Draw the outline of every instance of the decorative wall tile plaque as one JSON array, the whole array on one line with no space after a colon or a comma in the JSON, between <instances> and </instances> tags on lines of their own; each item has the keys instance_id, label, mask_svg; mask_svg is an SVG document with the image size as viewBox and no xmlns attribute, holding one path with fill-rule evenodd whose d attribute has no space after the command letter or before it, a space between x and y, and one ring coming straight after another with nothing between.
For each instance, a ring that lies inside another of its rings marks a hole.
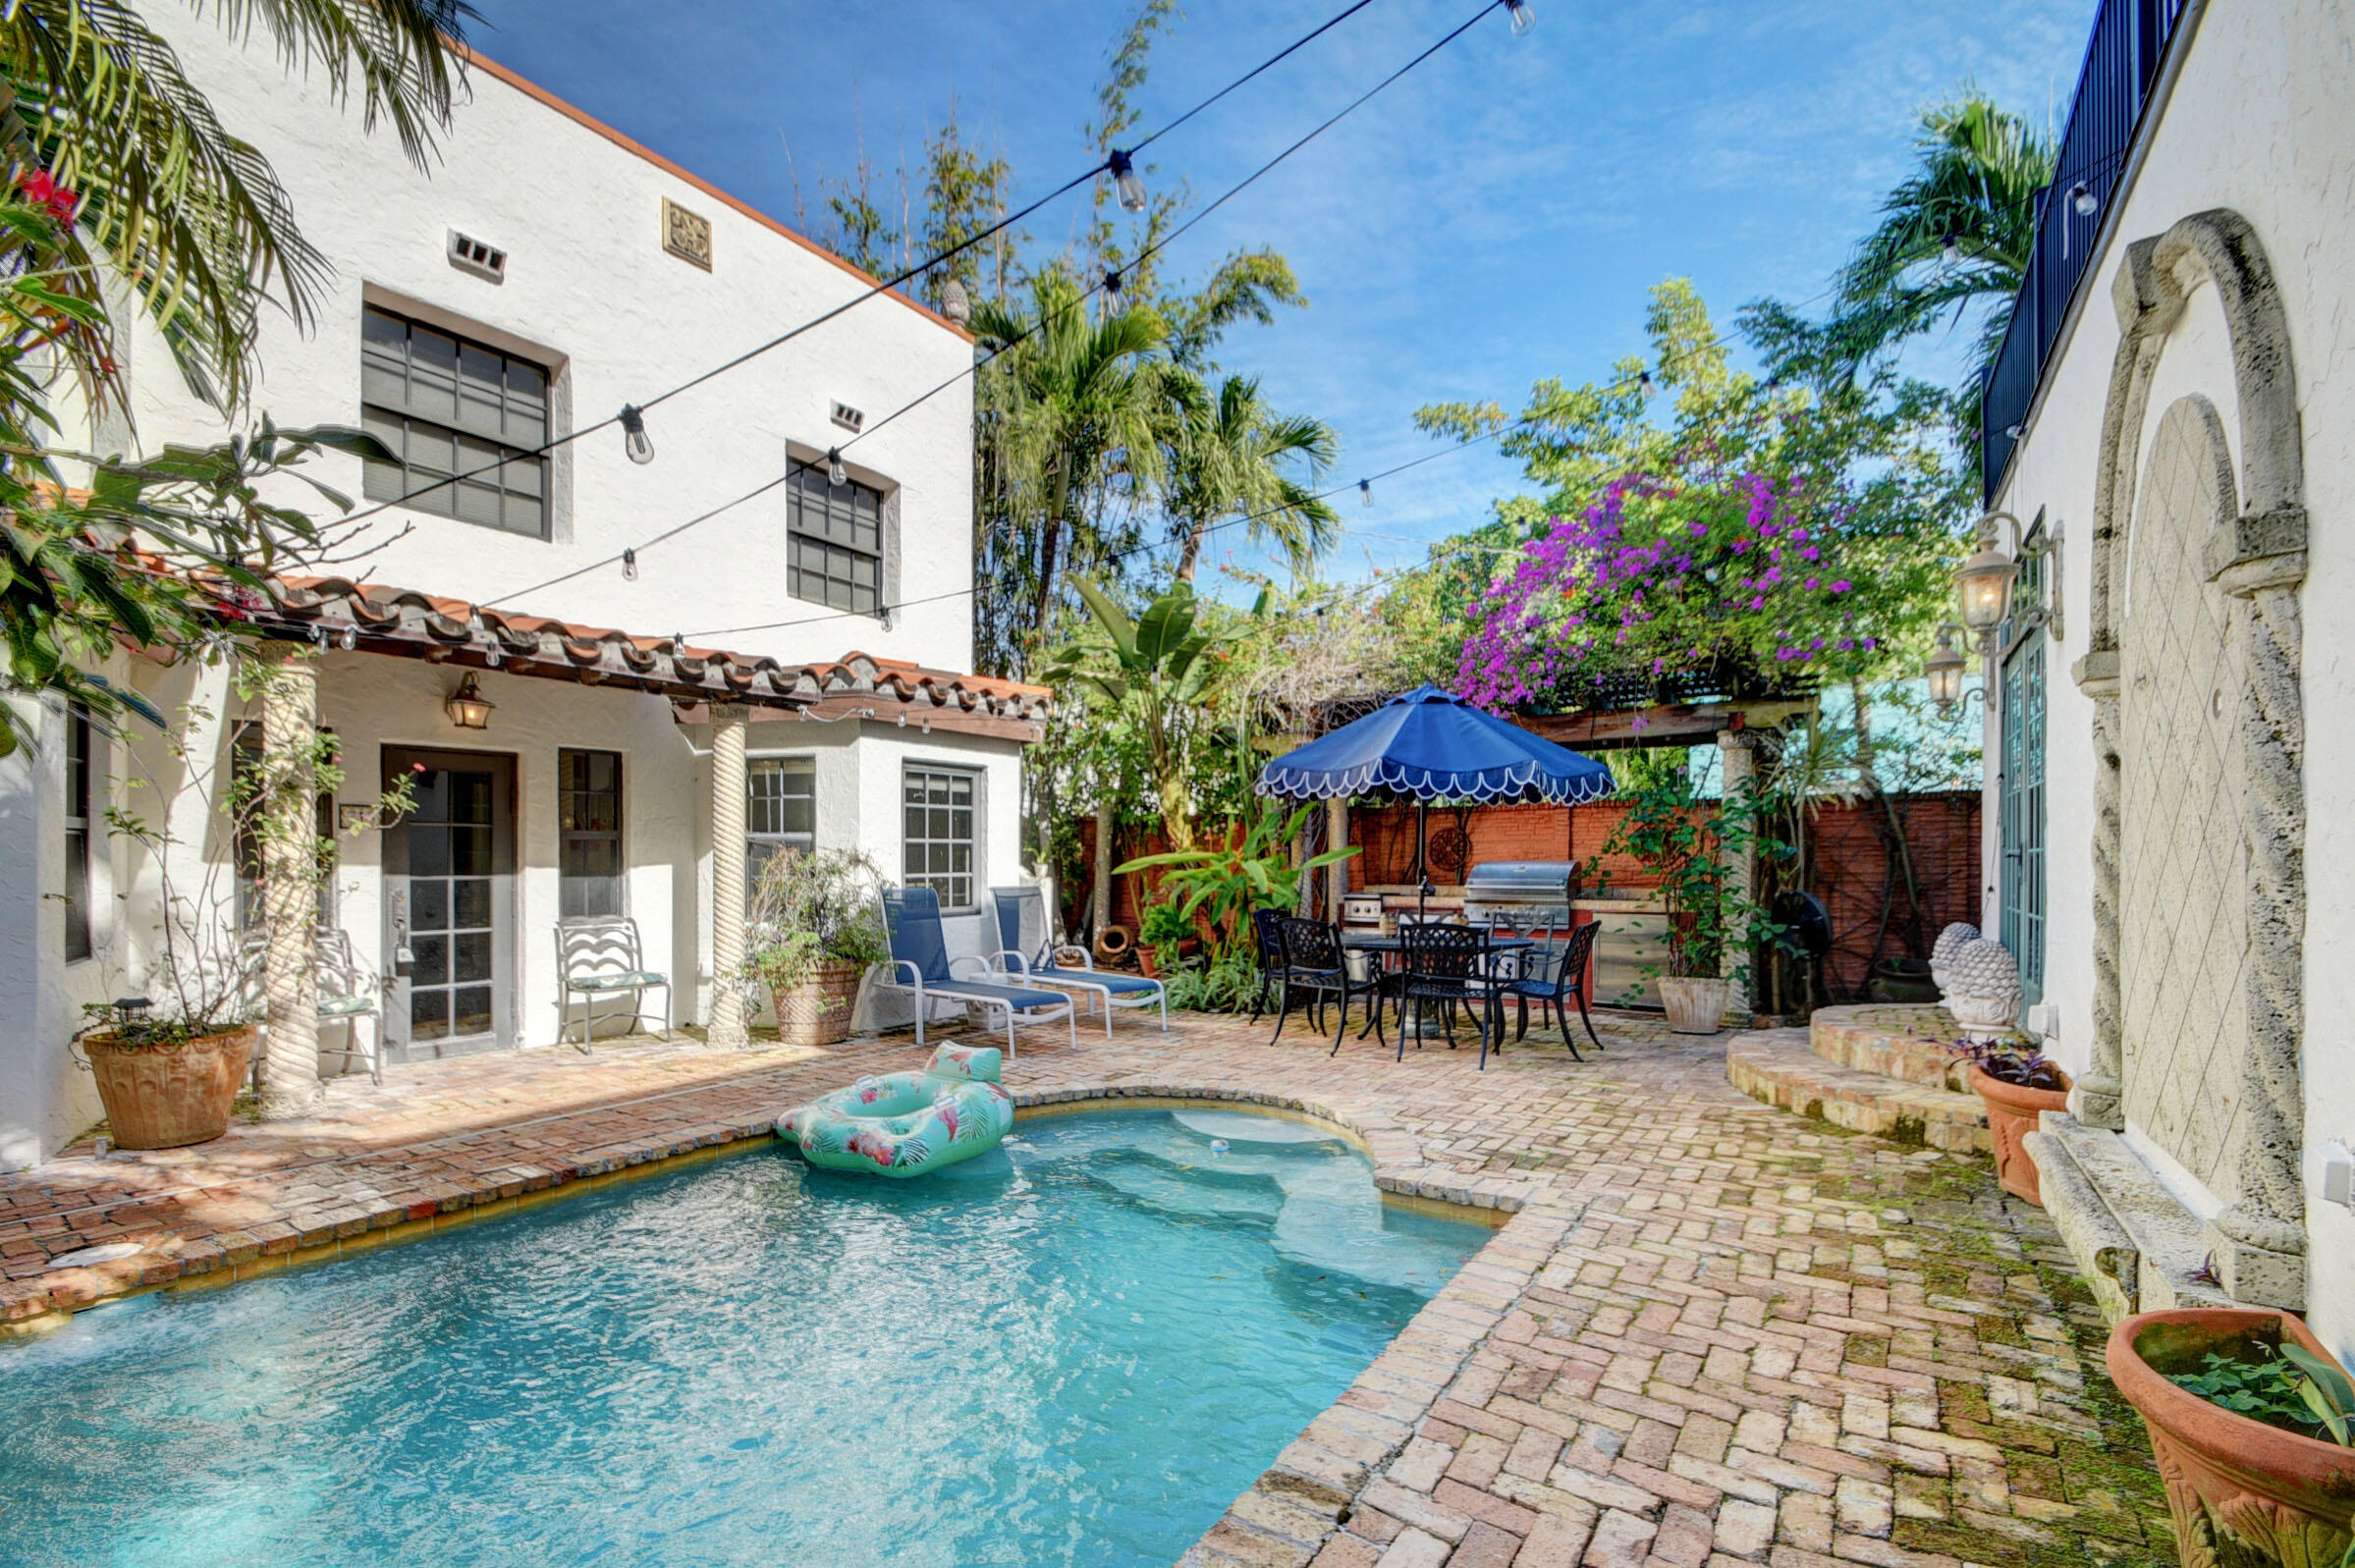
<instances>
[{"instance_id":1,"label":"decorative wall tile plaque","mask_svg":"<svg viewBox=\"0 0 2355 1568\"><path fill-rule=\"evenodd\" d=\"M708 271L712 270L713 240L710 220L665 198L663 202L663 245L668 252L690 262Z\"/></svg>"}]
</instances>

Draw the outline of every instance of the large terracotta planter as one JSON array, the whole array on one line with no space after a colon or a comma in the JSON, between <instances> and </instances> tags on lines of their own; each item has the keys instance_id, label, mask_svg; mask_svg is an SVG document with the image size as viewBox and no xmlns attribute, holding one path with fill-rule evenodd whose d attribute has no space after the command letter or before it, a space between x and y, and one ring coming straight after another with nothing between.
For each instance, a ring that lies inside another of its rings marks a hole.
<instances>
[{"instance_id":1,"label":"large terracotta planter","mask_svg":"<svg viewBox=\"0 0 2355 1568\"><path fill-rule=\"evenodd\" d=\"M2241 1354L2287 1339L2328 1360L2328 1353L2296 1317L2260 1308L2159 1311L2127 1318L2113 1328L2105 1351L2109 1375L2145 1421L2166 1491L2183 1568L2336 1568L2355 1529L2355 1450L2308 1437L2230 1412L2172 1383L2162 1374L2198 1371L2206 1353Z\"/></svg>"},{"instance_id":2,"label":"large terracotta planter","mask_svg":"<svg viewBox=\"0 0 2355 1568\"><path fill-rule=\"evenodd\" d=\"M2025 1134L2037 1130L2042 1111L2066 1109L2067 1095L2066 1074L2061 1090L2046 1090L2017 1086L1989 1075L1974 1064L1969 1064L1965 1078L1986 1104L1999 1183L2006 1192L2042 1208L2039 1170L2022 1144Z\"/></svg>"},{"instance_id":3,"label":"large terracotta planter","mask_svg":"<svg viewBox=\"0 0 2355 1568\"><path fill-rule=\"evenodd\" d=\"M838 1043L849 1037L863 966L850 960L828 960L819 964L809 979L797 986L770 991L781 1042L787 1045L820 1047Z\"/></svg>"},{"instance_id":4,"label":"large terracotta planter","mask_svg":"<svg viewBox=\"0 0 2355 1568\"><path fill-rule=\"evenodd\" d=\"M1664 977L1657 981L1670 1031L1681 1034L1712 1035L1721 1032L1731 995L1730 982L1723 978Z\"/></svg>"},{"instance_id":5,"label":"large terracotta planter","mask_svg":"<svg viewBox=\"0 0 2355 1568\"><path fill-rule=\"evenodd\" d=\"M257 1026L248 1025L223 1033L199 1037L178 1046L126 1046L103 1034L84 1037L81 1045L91 1066L115 1145L132 1150L174 1148L219 1138L226 1130L234 1103L250 1065L257 1035Z\"/></svg>"}]
</instances>

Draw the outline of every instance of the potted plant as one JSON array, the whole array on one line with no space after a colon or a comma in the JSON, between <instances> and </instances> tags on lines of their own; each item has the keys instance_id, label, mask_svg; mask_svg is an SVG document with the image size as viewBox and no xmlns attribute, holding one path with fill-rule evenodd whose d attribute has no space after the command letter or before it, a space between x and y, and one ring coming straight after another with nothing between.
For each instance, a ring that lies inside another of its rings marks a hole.
<instances>
[{"instance_id":1,"label":"potted plant","mask_svg":"<svg viewBox=\"0 0 2355 1568\"><path fill-rule=\"evenodd\" d=\"M781 851L771 854L760 868L748 924L747 955L736 978L757 998L765 989L772 1004L782 1043L826 1047L849 1037L860 980L870 966L890 958L889 939L876 905L877 873L872 861L854 851Z\"/></svg>"},{"instance_id":2,"label":"potted plant","mask_svg":"<svg viewBox=\"0 0 2355 1568\"><path fill-rule=\"evenodd\" d=\"M1141 970L1150 979L1176 970L1181 956L1199 948L1199 940L1192 921L1182 910L1177 898L1171 895L1149 903L1142 912L1137 951Z\"/></svg>"},{"instance_id":3,"label":"potted plant","mask_svg":"<svg viewBox=\"0 0 2355 1568\"><path fill-rule=\"evenodd\" d=\"M323 819L346 777L334 731L303 725L297 737L267 744L258 724L233 727L225 736L201 704L190 704L163 742L188 790L226 821L231 853L193 858L199 869L190 887L183 838L119 801L104 812L110 834L144 849L155 878L159 912L144 981L151 995L84 1006L89 1021L76 1037L81 1058L92 1073L113 1141L124 1149L163 1149L208 1141L225 1133L266 1019L265 953L293 942L301 971L315 969L319 929L337 861L333 826ZM371 831L413 804L411 782L405 779L345 816L351 833ZM263 696L272 678L266 659L240 659L232 673L232 690L244 699ZM308 1093L286 1096L296 1106L317 1092L315 1075L306 1075ZM149 785L136 774L122 783L127 793Z\"/></svg>"},{"instance_id":4,"label":"potted plant","mask_svg":"<svg viewBox=\"0 0 2355 1568\"><path fill-rule=\"evenodd\" d=\"M2024 1046L2004 1041L1987 1041L1968 1046L1967 1080L1986 1105L1999 1184L2007 1192L2041 1208L2039 1170L2021 1143L2025 1135L2037 1129L2042 1111L2065 1109L2071 1081L2059 1066Z\"/></svg>"},{"instance_id":5,"label":"potted plant","mask_svg":"<svg viewBox=\"0 0 2355 1568\"><path fill-rule=\"evenodd\" d=\"M1707 1035L1721 1031L1736 986L1748 989L1751 954L1759 943L1783 934L1748 890L1727 879L1727 857L1754 848L1763 853L1780 853L1784 847L1760 834L1761 805L1755 789L1745 784L1724 801L1695 795L1685 772L1679 770L1620 791L1624 810L1610 838L1590 865L1599 889L1609 886L1608 855L1634 857L1653 879L1669 918L1667 973L1648 965L1643 975L1656 983L1672 1033Z\"/></svg>"},{"instance_id":6,"label":"potted plant","mask_svg":"<svg viewBox=\"0 0 2355 1568\"><path fill-rule=\"evenodd\" d=\"M2105 1354L2109 1374L2145 1422L2166 1489L2181 1560L2189 1568L2273 1563L2288 1568L2346 1568L2355 1554L2355 1384L2297 1317L2268 1309L2200 1309L2154 1312L2126 1318L2111 1331Z\"/></svg>"}]
</instances>

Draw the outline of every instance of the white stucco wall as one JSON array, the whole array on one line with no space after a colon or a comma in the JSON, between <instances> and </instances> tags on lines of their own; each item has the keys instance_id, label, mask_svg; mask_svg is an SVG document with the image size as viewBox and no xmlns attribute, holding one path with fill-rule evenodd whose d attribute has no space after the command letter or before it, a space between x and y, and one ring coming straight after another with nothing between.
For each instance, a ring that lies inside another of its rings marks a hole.
<instances>
[{"instance_id":1,"label":"white stucco wall","mask_svg":"<svg viewBox=\"0 0 2355 1568\"><path fill-rule=\"evenodd\" d=\"M2355 1144L2355 1048L2340 1025L2355 1006L2355 969L2339 958L2355 941L2355 813L2342 783L2355 759L2355 316L2347 296L2355 268L2355 21L2343 6L2305 0L2209 0L2154 138L2080 297L2076 322L2057 352L1997 506L2031 521L2040 508L2063 524L2065 640L2054 646L2049 691L2047 998L2058 1007L2058 1031L2047 1048L2075 1073L2088 1064L2092 1025L2093 706L2066 672L2086 652L2094 498L2103 415L2119 334L2109 290L2127 242L2160 235L2184 216L2222 206L2248 220L2271 261L2286 315L2303 436L2310 547L2303 602L2307 880L2305 1084L2310 1272L2308 1294L2314 1325L2343 1358L2355 1355L2355 1212L2322 1203L2318 1164L2325 1144ZM2228 337L2213 289L2201 289L2172 329L2146 407L2143 452L2169 405L2196 391L2217 405L2238 467L2241 450ZM1996 814L1991 744L1988 885L1993 887Z\"/></svg>"}]
</instances>

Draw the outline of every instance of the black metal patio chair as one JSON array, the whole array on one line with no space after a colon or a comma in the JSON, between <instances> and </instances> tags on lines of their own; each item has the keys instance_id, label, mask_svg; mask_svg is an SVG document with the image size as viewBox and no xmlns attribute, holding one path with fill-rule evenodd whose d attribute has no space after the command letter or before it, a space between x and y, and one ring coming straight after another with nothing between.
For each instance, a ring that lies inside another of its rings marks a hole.
<instances>
[{"instance_id":1,"label":"black metal patio chair","mask_svg":"<svg viewBox=\"0 0 2355 1568\"><path fill-rule=\"evenodd\" d=\"M1362 995L1378 1012L1380 995L1374 985L1354 979L1336 926L1313 919L1284 916L1279 920L1278 1019L1271 1046L1280 1038L1289 1012L1300 1006L1311 1006L1313 1025L1322 1034L1327 1002L1339 1000L1340 1023L1335 1035L1336 1053L1346 1030L1350 1002Z\"/></svg>"},{"instance_id":2,"label":"black metal patio chair","mask_svg":"<svg viewBox=\"0 0 2355 1568\"><path fill-rule=\"evenodd\" d=\"M1584 1028L1598 1051L1604 1047L1593 1028L1589 1008L1587 970L1601 922L1590 921L1574 929L1565 942L1545 944L1518 953L1517 974L1503 985L1502 991L1517 1001L1516 1042L1525 1037L1531 1000L1538 1001L1541 1027L1549 1006L1575 1060L1583 1060L1567 1026L1564 1000L1575 999Z\"/></svg>"},{"instance_id":3,"label":"black metal patio chair","mask_svg":"<svg viewBox=\"0 0 2355 1568\"><path fill-rule=\"evenodd\" d=\"M1454 1017L1458 1005L1472 1010L1479 1037L1482 1071L1490 1046L1492 1022L1501 1040L1503 1018L1498 1000L1506 980L1492 972L1493 951L1487 930L1450 925L1419 925L1400 928L1401 963L1387 990L1399 1000L1401 1040L1397 1057L1402 1060L1406 1010L1412 1004L1424 1019L1435 1004L1441 1009L1451 1050L1454 1048Z\"/></svg>"},{"instance_id":4,"label":"black metal patio chair","mask_svg":"<svg viewBox=\"0 0 2355 1568\"><path fill-rule=\"evenodd\" d=\"M1251 1013L1252 1022L1257 1022L1268 1006L1271 989L1277 982L1285 961L1281 937L1282 923L1288 917L1280 908L1262 907L1250 911L1255 962L1258 968L1258 987Z\"/></svg>"}]
</instances>

